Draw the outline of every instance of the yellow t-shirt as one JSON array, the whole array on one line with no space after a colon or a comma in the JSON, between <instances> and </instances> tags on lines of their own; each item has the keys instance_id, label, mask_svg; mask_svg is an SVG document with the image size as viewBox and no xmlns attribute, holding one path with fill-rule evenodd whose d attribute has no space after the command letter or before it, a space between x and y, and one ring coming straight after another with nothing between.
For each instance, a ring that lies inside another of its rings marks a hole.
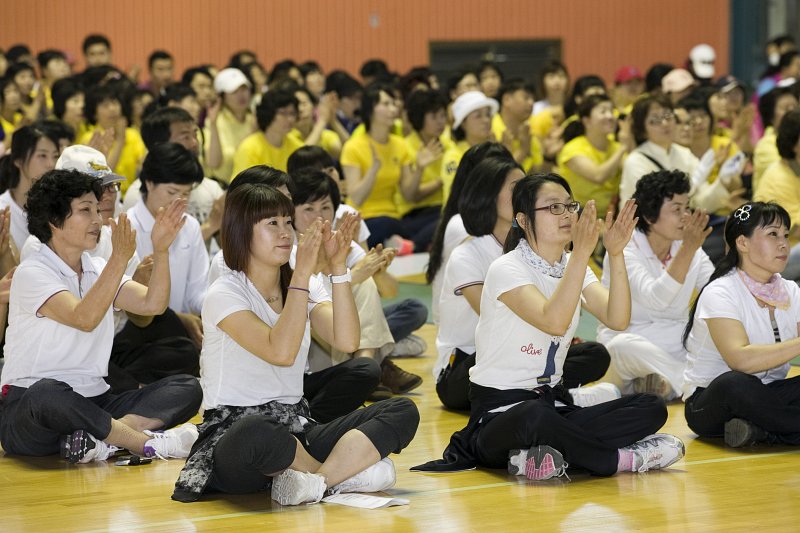
<instances>
[{"instance_id":1,"label":"yellow t-shirt","mask_svg":"<svg viewBox=\"0 0 800 533\"><path fill-rule=\"evenodd\" d=\"M756 144L754 148L753 163L752 189L755 191L758 187L761 178L767 169L775 162L781 159L776 143L777 139L776 133L773 127L770 126L766 128L762 137Z\"/></svg>"},{"instance_id":2,"label":"yellow t-shirt","mask_svg":"<svg viewBox=\"0 0 800 533\"><path fill-rule=\"evenodd\" d=\"M125 133L125 144L120 154L119 160L113 171L127 179L121 183L121 188L123 195L127 190L131 183L137 179L138 171L147 152L146 148L139 132L133 128L127 127ZM99 130L102 134L104 130L98 126L90 126L79 140L78 144L84 144L88 145L95 130ZM117 147L116 139L108 152L114 152Z\"/></svg>"},{"instance_id":3,"label":"yellow t-shirt","mask_svg":"<svg viewBox=\"0 0 800 533\"><path fill-rule=\"evenodd\" d=\"M555 123L552 112L552 109L548 107L537 114L531 117L530 121L531 125L531 131L533 135L541 139L546 138L550 131L555 127Z\"/></svg>"},{"instance_id":4,"label":"yellow t-shirt","mask_svg":"<svg viewBox=\"0 0 800 533\"><path fill-rule=\"evenodd\" d=\"M334 157L339 154L341 147L339 136L333 131L325 129L322 133L318 142L317 145L322 148L332 156ZM301 131L294 129L288 134L305 145L306 143L302 136Z\"/></svg>"},{"instance_id":5,"label":"yellow t-shirt","mask_svg":"<svg viewBox=\"0 0 800 533\"><path fill-rule=\"evenodd\" d=\"M399 190L396 195L396 201L401 217L414 209L426 207L439 206L443 205L441 188L434 193L413 204L406 202ZM442 169L443 157L440 158L427 166L424 170L419 184L424 184L433 182L442 178ZM417 155L423 144L422 140L417 132L413 132L405 138L409 148L409 156L411 160L412 170L414 170L416 166ZM439 138L445 152L450 147L451 143L445 139Z\"/></svg>"},{"instance_id":6,"label":"yellow t-shirt","mask_svg":"<svg viewBox=\"0 0 800 533\"><path fill-rule=\"evenodd\" d=\"M454 143L444 154L442 160L442 178L443 182L442 193L442 205L445 205L450 194L457 169L463 156L470 147L470 146L465 140Z\"/></svg>"},{"instance_id":7,"label":"yellow t-shirt","mask_svg":"<svg viewBox=\"0 0 800 533\"><path fill-rule=\"evenodd\" d=\"M13 122L11 122L0 116L0 126L3 130L5 134L5 138L4 143L7 150L10 150L11 146L11 140L15 131L17 126L22 118L22 114L16 113Z\"/></svg>"},{"instance_id":8,"label":"yellow t-shirt","mask_svg":"<svg viewBox=\"0 0 800 533\"><path fill-rule=\"evenodd\" d=\"M764 173L753 195L753 200L766 202L773 201L781 205L789 214L792 226L800 225L800 178L783 159L779 159L770 166ZM798 239L790 236L790 242L791 246L798 244Z\"/></svg>"},{"instance_id":9,"label":"yellow t-shirt","mask_svg":"<svg viewBox=\"0 0 800 533\"><path fill-rule=\"evenodd\" d=\"M729 136L719 135L712 135L711 146L715 153L719 149L729 143L729 147L726 156L726 160L741 151L736 143L733 142ZM721 165L716 163L708 177L708 182L712 183L717 179Z\"/></svg>"},{"instance_id":10,"label":"yellow t-shirt","mask_svg":"<svg viewBox=\"0 0 800 533\"><path fill-rule=\"evenodd\" d=\"M539 139L536 135L531 135L530 150L529 154L522 163L523 170L528 173L535 167L541 166L543 162L543 153L541 143ZM492 123L492 131L494 136L497 141L502 143L504 132L508 129L499 112L498 113L493 116ZM520 140L514 139L512 143L512 154L520 149Z\"/></svg>"},{"instance_id":11,"label":"yellow t-shirt","mask_svg":"<svg viewBox=\"0 0 800 533\"><path fill-rule=\"evenodd\" d=\"M402 119L398 118L394 120L393 125L391 129L390 134L398 136L403 138L403 124ZM366 134L366 128L364 123L361 123L354 129L350 136L351 138L361 136Z\"/></svg>"},{"instance_id":12,"label":"yellow t-shirt","mask_svg":"<svg viewBox=\"0 0 800 533\"><path fill-rule=\"evenodd\" d=\"M563 147L557 159L558 167L557 172L566 179L572 190L573 198L583 206L591 199L595 199L598 216L604 217L610 204L616 203L619 195L619 186L621 178L621 165L612 177L601 184L595 183L573 172L567 165L570 160L578 156L586 157L594 163L599 165L605 162L615 154L621 145L610 136L607 150L600 150L594 147L584 135L572 139Z\"/></svg>"},{"instance_id":13,"label":"yellow t-shirt","mask_svg":"<svg viewBox=\"0 0 800 533\"><path fill-rule=\"evenodd\" d=\"M222 155L222 164L216 169L205 167L206 176L214 176L229 183L233 176L233 158L240 143L247 137L257 131L256 120L253 114L249 112L241 123L227 108L223 108L218 115L217 124ZM205 145L206 155L210 147L211 134L209 126L204 127Z\"/></svg>"},{"instance_id":14,"label":"yellow t-shirt","mask_svg":"<svg viewBox=\"0 0 800 533\"><path fill-rule=\"evenodd\" d=\"M409 153L408 143L402 137L390 135L387 143L383 144L379 143L366 134L362 134L350 138L344 145L340 162L343 167L354 167L358 168L363 178L371 167L373 160L372 151L370 145L374 147L381 165L376 177L374 185L368 196L361 206L356 205L349 199L347 203L358 209L364 219L385 216L396 218L401 216L394 198L399 189L403 167L412 163Z\"/></svg>"},{"instance_id":15,"label":"yellow t-shirt","mask_svg":"<svg viewBox=\"0 0 800 533\"><path fill-rule=\"evenodd\" d=\"M242 171L256 165L266 165L285 172L287 168L287 162L290 155L296 150L304 145L303 141L292 135L287 135L280 147L276 147L268 142L263 132L255 132L243 140L234 154L232 173L233 178Z\"/></svg>"}]
</instances>

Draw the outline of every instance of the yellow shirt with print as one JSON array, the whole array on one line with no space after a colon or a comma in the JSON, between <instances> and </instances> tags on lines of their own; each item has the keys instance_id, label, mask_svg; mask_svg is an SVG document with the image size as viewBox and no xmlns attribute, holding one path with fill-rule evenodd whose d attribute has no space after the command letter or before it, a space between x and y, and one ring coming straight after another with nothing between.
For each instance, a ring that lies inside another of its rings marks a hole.
<instances>
[{"instance_id":1,"label":"yellow shirt with print","mask_svg":"<svg viewBox=\"0 0 800 533\"><path fill-rule=\"evenodd\" d=\"M394 196L399 192L400 181L404 165L411 165L408 144L401 136L389 135L388 143L382 144L377 142L366 134L350 137L344 145L340 162L343 168L349 166L358 168L363 178L372 166L373 158L371 144L374 148L381 164L372 189L362 205L358 206L348 199L348 204L358 209L364 219L385 216L399 219L400 215Z\"/></svg>"},{"instance_id":2,"label":"yellow shirt with print","mask_svg":"<svg viewBox=\"0 0 800 533\"><path fill-rule=\"evenodd\" d=\"M121 184L121 188L123 195L127 190L131 183L137 179L137 174L142 162L146 155L147 151L140 134L136 129L129 127L125 129L125 144L121 151L117 164L112 171L126 178ZM88 145L95 131L104 132L105 130L98 126L91 126L87 130L79 140L78 144L83 144ZM108 152L113 153L117 148L117 141L115 140Z\"/></svg>"},{"instance_id":3,"label":"yellow shirt with print","mask_svg":"<svg viewBox=\"0 0 800 533\"><path fill-rule=\"evenodd\" d=\"M616 204L619 194L619 187L621 179L621 165L612 177L601 184L593 182L573 172L567 165L570 160L579 156L586 157L596 165L601 165L609 159L618 151L620 144L613 140L613 136L609 136L609 142L606 150L600 150L593 146L586 137L582 135L575 138L565 144L558 156L557 161L558 167L556 172L566 179L572 190L573 198L583 206L591 199L595 199L598 216L603 217L612 203Z\"/></svg>"},{"instance_id":4,"label":"yellow shirt with print","mask_svg":"<svg viewBox=\"0 0 800 533\"><path fill-rule=\"evenodd\" d=\"M280 147L274 146L268 142L263 132L255 132L243 140L234 154L232 173L234 177L244 170L256 165L266 165L282 171L286 172L288 159L293 152L304 145L303 141L292 135L287 135Z\"/></svg>"},{"instance_id":5,"label":"yellow shirt with print","mask_svg":"<svg viewBox=\"0 0 800 533\"><path fill-rule=\"evenodd\" d=\"M416 203L412 204L405 200L399 190L396 195L396 201L399 211L402 216L415 209L427 207L439 206L443 205L443 198L442 189L440 189ZM420 182L421 185L433 182L442 178L442 171L443 157L441 157L430 164L424 169ZM409 148L409 156L411 160L412 170L415 169L418 152L422 147L424 143L417 132L413 132L405 138ZM439 137L443 148L443 153L449 148L452 143Z\"/></svg>"},{"instance_id":6,"label":"yellow shirt with print","mask_svg":"<svg viewBox=\"0 0 800 533\"><path fill-rule=\"evenodd\" d=\"M543 153L541 143L538 137L532 134L531 137L529 155L523 161L521 165L526 173L537 167L540 167L543 163ZM492 131L494 136L497 141L502 143L504 132L508 129L499 112L493 116L492 123ZM516 153L520 148L520 140L514 139L512 143L512 154Z\"/></svg>"},{"instance_id":7,"label":"yellow shirt with print","mask_svg":"<svg viewBox=\"0 0 800 533\"><path fill-rule=\"evenodd\" d=\"M457 169L463 156L470 147L470 146L465 140L456 142L448 149L444 153L442 160L442 179L443 183L442 192L442 205L445 205L448 200Z\"/></svg>"},{"instance_id":8,"label":"yellow shirt with print","mask_svg":"<svg viewBox=\"0 0 800 533\"><path fill-rule=\"evenodd\" d=\"M800 224L800 178L788 164L783 159L779 159L770 166L764 173L758 187L754 190L753 201L767 202L771 201L779 204L789 213L792 228ZM797 245L799 241L792 230L789 240L791 246Z\"/></svg>"},{"instance_id":9,"label":"yellow shirt with print","mask_svg":"<svg viewBox=\"0 0 800 533\"><path fill-rule=\"evenodd\" d=\"M215 169L205 167L206 176L214 176L226 182L230 182L233 176L233 159L238 147L245 138L257 131L256 120L251 112L247 113L244 120L240 122L229 109L224 106L217 117L217 126L222 156L221 165ZM211 131L207 124L204 129L205 145L205 153L207 154L210 148Z\"/></svg>"}]
</instances>

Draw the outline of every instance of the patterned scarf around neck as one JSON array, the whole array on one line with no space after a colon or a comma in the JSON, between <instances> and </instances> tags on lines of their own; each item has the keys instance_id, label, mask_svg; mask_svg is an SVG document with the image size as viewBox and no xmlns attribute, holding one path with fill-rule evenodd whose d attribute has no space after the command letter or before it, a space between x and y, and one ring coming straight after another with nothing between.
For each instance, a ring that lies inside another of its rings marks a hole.
<instances>
[{"instance_id":1,"label":"patterned scarf around neck","mask_svg":"<svg viewBox=\"0 0 800 533\"><path fill-rule=\"evenodd\" d=\"M524 238L518 242L517 249L521 251L523 258L528 265L532 267L538 272L551 277L558 278L562 278L567 264L567 253L562 251L562 255L559 261L552 265L536 253L530 246Z\"/></svg>"},{"instance_id":2,"label":"patterned scarf around neck","mask_svg":"<svg viewBox=\"0 0 800 533\"><path fill-rule=\"evenodd\" d=\"M784 282L781 276L777 274L773 274L767 283L762 283L755 280L742 270L737 268L740 277L751 294L759 300L778 309L787 310L790 304L789 295Z\"/></svg>"}]
</instances>

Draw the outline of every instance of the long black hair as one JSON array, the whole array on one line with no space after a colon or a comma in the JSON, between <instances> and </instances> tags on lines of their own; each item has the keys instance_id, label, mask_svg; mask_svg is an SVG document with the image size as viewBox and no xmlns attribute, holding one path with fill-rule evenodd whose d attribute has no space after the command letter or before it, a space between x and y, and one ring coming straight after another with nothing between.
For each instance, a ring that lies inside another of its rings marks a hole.
<instances>
[{"instance_id":1,"label":"long black hair","mask_svg":"<svg viewBox=\"0 0 800 533\"><path fill-rule=\"evenodd\" d=\"M726 254L717 265L709 280L699 293L692 306L687 324L682 337L682 341L685 348L693 326L693 322L699 300L704 290L710 283L727 274L739 265L740 259L736 241L739 236L751 237L754 231L758 228L765 227L776 222L781 222L787 229L792 225L788 212L781 206L773 202L748 202L739 207L728 219L725 225L724 232L726 247Z\"/></svg>"},{"instance_id":2,"label":"long black hair","mask_svg":"<svg viewBox=\"0 0 800 533\"><path fill-rule=\"evenodd\" d=\"M450 194L444 207L431 246L426 277L427 282L431 283L440 269L443 265L443 253L445 232L450 219L458 213L458 202L465 184L473 170L482 160L493 157L501 157L513 160L513 156L503 144L487 141L469 148L462 157L452 183Z\"/></svg>"},{"instance_id":3,"label":"long black hair","mask_svg":"<svg viewBox=\"0 0 800 533\"><path fill-rule=\"evenodd\" d=\"M512 159L492 157L483 160L472 170L471 177L465 185L459 199L458 206L467 234L477 237L492 234L497 221L497 198L503 188L506 178L510 172L516 169L522 171L520 165Z\"/></svg>"},{"instance_id":4,"label":"long black hair","mask_svg":"<svg viewBox=\"0 0 800 533\"><path fill-rule=\"evenodd\" d=\"M535 227L535 208L539 190L547 183L554 183L561 186L572 196L572 191L567 181L560 175L553 173L538 173L526 176L515 185L512 197L512 205L514 217L519 213L524 214L528 220L528 226L532 235L536 238ZM504 253L514 250L522 239L526 238L525 230L517 224L513 224L504 245Z\"/></svg>"}]
</instances>

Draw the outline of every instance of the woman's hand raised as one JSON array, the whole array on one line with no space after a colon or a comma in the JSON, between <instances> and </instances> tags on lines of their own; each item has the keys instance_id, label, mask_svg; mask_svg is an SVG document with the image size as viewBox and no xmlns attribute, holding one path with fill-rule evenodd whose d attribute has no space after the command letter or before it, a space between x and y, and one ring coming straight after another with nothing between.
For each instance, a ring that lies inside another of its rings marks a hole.
<instances>
[{"instance_id":1,"label":"woman's hand raised","mask_svg":"<svg viewBox=\"0 0 800 533\"><path fill-rule=\"evenodd\" d=\"M635 200L629 199L624 205L616 219L614 219L614 207L610 206L605 218L604 245L609 255L613 256L621 254L630 239L638 221L638 217L635 216L637 207Z\"/></svg>"}]
</instances>

